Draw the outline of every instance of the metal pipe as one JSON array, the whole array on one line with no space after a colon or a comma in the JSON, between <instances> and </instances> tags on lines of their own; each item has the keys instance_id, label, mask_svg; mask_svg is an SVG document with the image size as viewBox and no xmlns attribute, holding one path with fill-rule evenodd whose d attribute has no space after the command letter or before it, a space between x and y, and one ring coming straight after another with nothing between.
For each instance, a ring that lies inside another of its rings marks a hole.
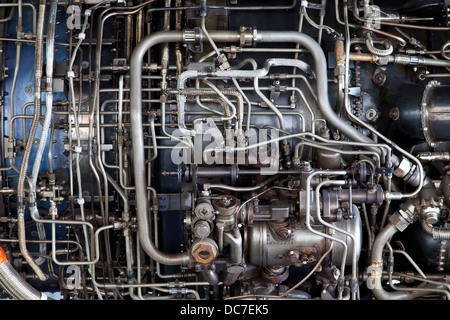
<instances>
[{"instance_id":1,"label":"metal pipe","mask_svg":"<svg viewBox=\"0 0 450 320\"><path fill-rule=\"evenodd\" d=\"M189 253L171 254L165 254L157 249L149 237L148 227L146 186L145 175L141 174L145 171L144 137L141 129L142 125L141 85L141 72L143 65L143 58L147 51L156 44L167 42L183 42L185 33L178 31L168 31L155 33L143 39L136 47L132 55L130 66L130 84L131 132L134 145L133 152L133 161L135 173L136 197L137 213L139 224L140 237L144 250L154 259L164 264L187 264L190 260ZM304 34L296 32L265 32L261 31L256 33L255 40L261 42L291 42L298 43L308 49L312 56L315 63L315 70L317 85L317 95L319 108L323 115L330 124L352 139L360 142L373 143L371 139L365 136L337 116L334 112L328 100L328 84L326 59L320 47L312 38ZM236 42L240 40L239 33L234 31L210 31L213 41ZM256 71L230 70L232 71L216 71L215 75L237 77L242 73L242 77L255 76L262 76ZM177 88L182 88L189 77L195 77L199 75L197 71L191 70L180 75ZM183 124L184 112L183 101L179 101L179 120L181 125ZM186 128L180 127L188 131Z\"/></svg>"},{"instance_id":2,"label":"metal pipe","mask_svg":"<svg viewBox=\"0 0 450 320\"><path fill-rule=\"evenodd\" d=\"M166 42L183 42L183 33L178 31L168 32L158 32L144 38L135 48L132 54L130 64L130 102L131 120L132 126L131 131L132 139L134 144L133 151L133 159L135 176L136 196L136 204L139 236L142 247L151 258L160 263L170 265L185 265L190 263L190 257L188 252L173 254L168 254L160 251L154 244L150 237L149 230L147 195L147 185L145 177L145 149L139 146L144 146L144 137L143 132L140 128L142 127L141 85L141 72L143 64L143 59L148 50L156 44Z\"/></svg>"},{"instance_id":3,"label":"metal pipe","mask_svg":"<svg viewBox=\"0 0 450 320\"><path fill-rule=\"evenodd\" d=\"M316 77L316 86L318 106L323 116L326 120L328 124L338 130L351 139L359 142L370 143L374 143L374 141L361 133L338 116L334 111L329 101L328 94L328 85L327 64L325 56L321 48L314 39L305 34L293 31L278 32L264 31L259 31L256 41L267 43L291 42L298 43L309 51L314 61L314 70ZM375 153L380 151L375 149Z\"/></svg>"},{"instance_id":4,"label":"metal pipe","mask_svg":"<svg viewBox=\"0 0 450 320\"><path fill-rule=\"evenodd\" d=\"M397 145L392 141L374 129L368 124L362 121L352 113L351 108L348 97L349 69L350 41L350 33L347 12L347 2L344 5L344 16L345 34L346 44L345 48L346 56L345 54L344 91L344 108L349 119L367 129L371 132L376 136L382 139L392 146L398 151L416 163L419 176L418 180L418 184L414 185L416 188L413 192L407 193L400 193L394 197L399 199L406 198L411 198L415 196L419 193L423 186L423 181L425 177L422 165L418 159ZM399 159L396 155L392 155L392 160L394 164L394 168L399 163ZM388 197L391 197L391 193L389 191ZM414 184L417 179L414 179Z\"/></svg>"},{"instance_id":5,"label":"metal pipe","mask_svg":"<svg viewBox=\"0 0 450 320\"><path fill-rule=\"evenodd\" d=\"M382 25L389 26L407 28L417 29L421 30L442 31L449 31L450 29L449 27L437 27L418 25L407 24L403 24L392 22L386 21L382 19L377 19L377 21L376 22ZM353 0L353 11L352 9L353 16L356 20L365 24L370 23L370 21L366 19L359 16L358 13L358 5L357 0Z\"/></svg>"},{"instance_id":6,"label":"metal pipe","mask_svg":"<svg viewBox=\"0 0 450 320\"><path fill-rule=\"evenodd\" d=\"M31 3L22 3L22 0L19 0L18 3L4 3L0 4L0 8L6 7L18 7L18 29L21 33L22 29L21 30L22 25L22 6L26 6L31 8L32 10L32 15L33 23L32 25L33 29L33 33L36 34L37 22L36 24L37 18L37 12L35 6ZM3 23L11 20L13 16L14 12L14 8L11 11L10 16L5 19L1 20L0 23Z\"/></svg>"},{"instance_id":7,"label":"metal pipe","mask_svg":"<svg viewBox=\"0 0 450 320\"><path fill-rule=\"evenodd\" d=\"M40 113L42 69L43 59L42 55L43 49L43 39L46 2L45 0L41 0L39 6L39 14L36 43L35 56L35 68L34 101L35 101L34 116L22 162L19 176L18 187L17 186L18 194L17 200L18 206L18 225L19 245L21 253L37 275L41 281L45 281L49 277L43 273L39 266L36 264L26 248L24 206L24 186L31 150L34 142L34 138L38 125Z\"/></svg>"},{"instance_id":8,"label":"metal pipe","mask_svg":"<svg viewBox=\"0 0 450 320\"><path fill-rule=\"evenodd\" d=\"M243 247L242 238L239 230L237 227L230 232L223 232L223 238L224 242L230 244L230 263L234 265L239 265L242 263L243 255ZM241 272L233 272L227 271L225 277L224 281L223 281L225 285L232 285L238 278Z\"/></svg>"},{"instance_id":9,"label":"metal pipe","mask_svg":"<svg viewBox=\"0 0 450 320\"><path fill-rule=\"evenodd\" d=\"M345 176L347 174L345 170L319 170L315 171L308 176L306 180L306 211L305 224L309 231L315 234L319 235L323 237L341 243L344 249L342 254L341 271L339 281L342 286L345 274L344 273L346 261L347 251L347 244L341 240L324 233L318 231L313 229L311 225L311 182L314 177L321 174L328 175L341 175ZM339 299L342 299L342 292L343 291L339 290Z\"/></svg>"},{"instance_id":10,"label":"metal pipe","mask_svg":"<svg viewBox=\"0 0 450 320\"><path fill-rule=\"evenodd\" d=\"M352 249L352 282L351 280L352 288L351 293L353 301L356 300L357 291L357 287L355 288L352 286L357 286L358 283L357 278L357 247L356 249L357 242L355 237L353 234L324 221L320 213L320 190L323 186L330 185L345 185L347 181L343 180L339 180L335 181L332 180L328 181L323 181L316 187L315 196L317 217L320 222L327 227L335 230L342 233L351 238L353 244ZM350 201L350 206L354 205Z\"/></svg>"},{"instance_id":11,"label":"metal pipe","mask_svg":"<svg viewBox=\"0 0 450 320\"><path fill-rule=\"evenodd\" d=\"M32 193L36 193L36 185L42 158L48 138L48 133L51 122L53 101L53 77L54 55L55 30L56 26L57 3L59 1L53 0L50 6L49 19L47 30L46 57L46 87L47 85L46 94L46 108L43 126L39 144L36 154L32 171L31 182ZM40 240L45 240L45 231L42 224L38 223L37 227ZM46 255L46 247L43 243L40 247L40 253ZM36 202L35 202L32 210L32 214L39 215L37 208ZM42 258L40 262L43 262Z\"/></svg>"},{"instance_id":12,"label":"metal pipe","mask_svg":"<svg viewBox=\"0 0 450 320\"><path fill-rule=\"evenodd\" d=\"M396 226L392 222L388 222L390 223L384 228L381 231L377 236L373 244L371 260L372 260L372 267L377 268L377 272L373 273L371 287L373 293L378 300L411 300L433 292L433 289L428 290L424 291L405 291L387 292L383 287L381 281L381 274L380 269L382 272L382 257L384 248L388 241L396 234L398 230Z\"/></svg>"},{"instance_id":13,"label":"metal pipe","mask_svg":"<svg viewBox=\"0 0 450 320\"><path fill-rule=\"evenodd\" d=\"M422 223L422 228L423 226L424 231L433 237L433 239L440 241L445 240L450 240L450 229L442 229L442 227L435 227L431 225L424 220Z\"/></svg>"}]
</instances>

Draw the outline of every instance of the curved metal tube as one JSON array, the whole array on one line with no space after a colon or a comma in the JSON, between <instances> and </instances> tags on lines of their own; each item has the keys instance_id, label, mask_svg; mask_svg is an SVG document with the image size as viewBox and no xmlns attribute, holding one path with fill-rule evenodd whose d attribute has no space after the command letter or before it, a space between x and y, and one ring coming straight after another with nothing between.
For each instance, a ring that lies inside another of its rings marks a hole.
<instances>
[{"instance_id":1,"label":"curved metal tube","mask_svg":"<svg viewBox=\"0 0 450 320\"><path fill-rule=\"evenodd\" d=\"M422 222L422 226L425 232L426 232L430 235L433 236L433 239L441 241L444 240L450 240L450 230L448 229L442 229L438 227L433 227L435 226L429 225L425 220Z\"/></svg>"},{"instance_id":2,"label":"curved metal tube","mask_svg":"<svg viewBox=\"0 0 450 320\"><path fill-rule=\"evenodd\" d=\"M141 72L143 64L143 59L148 50L156 44L166 42L179 42L183 41L183 33L178 31L163 32L155 33L143 39L136 47L132 54L130 64L130 94L131 128L132 139L135 145L133 149L133 157L136 193L136 200L138 227L141 245L145 252L153 259L161 264L174 265L184 265L189 264L190 257L188 252L176 254L169 254L161 252L154 244L150 237L149 227L146 178L145 171L145 150L142 146L144 145L144 135L142 129L142 102L141 91L142 87L141 80Z\"/></svg>"},{"instance_id":3,"label":"curved metal tube","mask_svg":"<svg viewBox=\"0 0 450 320\"><path fill-rule=\"evenodd\" d=\"M17 213L18 217L18 233L20 250L23 256L41 281L45 281L48 277L42 271L31 256L26 246L25 223L24 192L24 187L28 165L32 147L40 116L41 100L42 63L44 23L45 18L46 2L45 0L41 0L39 6L39 15L37 33L35 55L35 73L34 96L35 105L33 120L30 130L25 151L24 154L20 171L17 189L18 198L17 196L18 209Z\"/></svg>"},{"instance_id":4,"label":"curved metal tube","mask_svg":"<svg viewBox=\"0 0 450 320\"><path fill-rule=\"evenodd\" d=\"M216 285L220 283L219 277L217 273L215 271L209 270L203 270L202 273L206 281L211 285Z\"/></svg>"},{"instance_id":5,"label":"curved metal tube","mask_svg":"<svg viewBox=\"0 0 450 320\"><path fill-rule=\"evenodd\" d=\"M136 47L131 57L130 64L130 92L131 134L134 145L133 152L133 159L136 193L136 203L139 235L142 246L145 252L153 259L161 264L172 265L185 265L190 263L191 258L188 252L169 254L163 252L156 248L150 237L149 229L147 187L145 177L145 159L144 138L143 132L141 129L143 124L142 120L141 73L143 66L143 59L148 50L155 45L166 42L182 42L185 34L181 31L167 31L165 32L158 32L148 36L141 41ZM215 41L224 41L239 42L240 38L238 32L222 31L209 32ZM183 117L179 114L180 122Z\"/></svg>"},{"instance_id":6,"label":"curved metal tube","mask_svg":"<svg viewBox=\"0 0 450 320\"><path fill-rule=\"evenodd\" d=\"M306 49L312 56L314 63L314 69L316 76L316 86L318 107L328 124L341 132L349 138L358 142L370 143L374 143L374 141L361 133L356 129L338 116L335 112L329 101L328 92L327 62L323 51L316 41L307 35L299 32L291 31L282 32L266 31L260 31L257 40L261 42L279 43L282 42L291 42L298 43ZM381 152L376 149L372 150L378 153Z\"/></svg>"},{"instance_id":7,"label":"curved metal tube","mask_svg":"<svg viewBox=\"0 0 450 320\"><path fill-rule=\"evenodd\" d=\"M277 116L279 120L281 129L284 130L285 128L283 115L273 104L267 97L265 97L259 89L258 82L258 78L267 75L271 67L282 66L290 66L298 68L308 74L312 78L316 77L310 66L301 60L275 58L273 59L267 59L264 64L263 68L254 70L234 70L216 71L211 73L205 74L196 70L189 70L182 73L179 77L177 83L177 90L183 90L188 79L204 75L205 76L212 76L236 78L243 77L245 78L250 77L254 78L255 90L259 96ZM186 128L184 121L184 115L186 99L183 95L177 95L177 108L179 116L179 130L186 136L193 136L194 132Z\"/></svg>"},{"instance_id":8,"label":"curved metal tube","mask_svg":"<svg viewBox=\"0 0 450 320\"><path fill-rule=\"evenodd\" d=\"M46 108L43 126L39 144L33 166L31 178L31 184L32 192L35 193L36 185L42 158L48 138L48 133L52 118L53 96L53 76L54 56L55 36L57 5L57 0L51 2L47 31L46 52L46 83L47 87L46 92ZM41 223L37 223L36 227L37 227L39 238L41 240L46 240L44 227ZM40 244L40 253L46 255L46 248L45 244ZM32 212L36 217L40 217L35 203ZM35 262L39 265L44 262L44 258L40 257Z\"/></svg>"},{"instance_id":9,"label":"curved metal tube","mask_svg":"<svg viewBox=\"0 0 450 320\"><path fill-rule=\"evenodd\" d=\"M136 192L136 201L139 233L141 242L145 252L155 260L163 264L173 265L188 264L190 260L189 253L170 254L164 253L157 249L149 236L148 223L148 208L145 175L141 174L145 171L144 137L142 129L142 119L141 74L144 56L150 48L157 44L167 42L182 42L184 33L180 31L169 31L165 32L158 32L146 37L138 44L133 52L130 63L130 90L131 132L134 145L133 152L133 158ZM257 35L255 40L262 42L291 42L298 43L310 52L314 61L317 86L317 96L319 108L328 123L350 138L358 142L373 143L373 141L337 116L330 104L328 97L328 84L326 59L319 45L310 37L302 33L293 32L260 31ZM261 72L267 72L265 68L258 70L245 70L215 71L214 76L224 76L239 77L241 73L245 77L252 76L259 77ZM209 32L213 40L220 41L239 42L239 33L235 31ZM187 78L199 76L197 71L192 70L183 73L179 78L177 88L183 88ZM184 105L183 96L178 94L179 123L183 125ZM187 133L191 130L186 129ZM378 149L374 150L379 153Z\"/></svg>"},{"instance_id":10,"label":"curved metal tube","mask_svg":"<svg viewBox=\"0 0 450 320\"><path fill-rule=\"evenodd\" d=\"M381 277L373 277L372 290L373 293L378 300L410 300L415 299L424 295L432 293L434 290L430 288L430 290L410 291L401 291L389 292L385 290L382 286L381 281ZM396 234L398 230L396 226L391 223L389 223L378 235L375 240L373 246L371 259L372 263L378 261L382 261L382 256L384 248L387 242Z\"/></svg>"},{"instance_id":11,"label":"curved metal tube","mask_svg":"<svg viewBox=\"0 0 450 320\"><path fill-rule=\"evenodd\" d=\"M235 228L231 233L227 232L223 233L224 238L224 242L230 244L230 262L235 265L241 264L243 255L243 251L242 238L239 229ZM239 277L240 273L227 272L223 281L225 285L230 285L234 283Z\"/></svg>"}]
</instances>

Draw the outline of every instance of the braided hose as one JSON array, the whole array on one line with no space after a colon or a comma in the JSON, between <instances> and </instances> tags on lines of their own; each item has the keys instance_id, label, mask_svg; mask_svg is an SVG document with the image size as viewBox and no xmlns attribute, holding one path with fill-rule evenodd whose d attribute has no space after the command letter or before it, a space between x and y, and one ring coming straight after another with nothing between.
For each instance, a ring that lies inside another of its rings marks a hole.
<instances>
[{"instance_id":1,"label":"braided hose","mask_svg":"<svg viewBox=\"0 0 450 320\"><path fill-rule=\"evenodd\" d=\"M47 300L47 296L34 288L22 278L7 259L5 251L0 246L0 284L14 299L19 300Z\"/></svg>"},{"instance_id":2,"label":"braided hose","mask_svg":"<svg viewBox=\"0 0 450 320\"><path fill-rule=\"evenodd\" d=\"M439 227L434 227L430 225L425 221L423 221L422 224L424 231L433 236L433 239L438 240L450 240L450 230L446 229L442 229Z\"/></svg>"},{"instance_id":3,"label":"braided hose","mask_svg":"<svg viewBox=\"0 0 450 320\"><path fill-rule=\"evenodd\" d=\"M393 47L389 40L385 39L381 42L385 47L385 49L379 49L375 47L370 33L368 31L365 36L366 36L365 45L366 43L367 48L371 53L376 55L379 56L388 56L392 54L393 52Z\"/></svg>"},{"instance_id":4,"label":"braided hose","mask_svg":"<svg viewBox=\"0 0 450 320\"><path fill-rule=\"evenodd\" d=\"M43 51L43 39L46 2L45 0L40 0L39 13L35 54L35 88L34 98L35 102L34 107L34 115L28 138L26 147L22 161L19 177L17 190L18 216L18 235L20 251L25 259L35 272L40 280L44 281L48 278L36 263L28 251L26 247L24 207L24 185L26 177L31 150L34 143L34 139L39 121L41 105L41 91Z\"/></svg>"}]
</instances>

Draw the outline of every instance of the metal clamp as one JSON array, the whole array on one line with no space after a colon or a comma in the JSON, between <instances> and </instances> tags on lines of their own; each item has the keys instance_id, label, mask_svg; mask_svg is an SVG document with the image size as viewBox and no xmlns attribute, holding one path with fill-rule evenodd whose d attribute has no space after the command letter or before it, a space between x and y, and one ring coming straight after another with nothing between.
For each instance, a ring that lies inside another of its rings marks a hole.
<instances>
[{"instance_id":1,"label":"metal clamp","mask_svg":"<svg viewBox=\"0 0 450 320\"><path fill-rule=\"evenodd\" d=\"M202 32L200 28L198 27L193 28L195 29L190 29L184 30L183 35L183 41L188 44L197 44L197 45L202 43Z\"/></svg>"},{"instance_id":2,"label":"metal clamp","mask_svg":"<svg viewBox=\"0 0 450 320\"><path fill-rule=\"evenodd\" d=\"M249 27L241 26L240 29L240 46L252 46L253 42L253 28Z\"/></svg>"}]
</instances>

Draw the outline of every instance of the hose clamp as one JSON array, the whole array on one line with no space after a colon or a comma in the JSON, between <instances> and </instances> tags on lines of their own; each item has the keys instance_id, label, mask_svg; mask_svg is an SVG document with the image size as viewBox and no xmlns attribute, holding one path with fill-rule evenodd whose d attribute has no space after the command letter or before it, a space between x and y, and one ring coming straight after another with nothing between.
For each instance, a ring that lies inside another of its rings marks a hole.
<instances>
[{"instance_id":1,"label":"hose clamp","mask_svg":"<svg viewBox=\"0 0 450 320\"><path fill-rule=\"evenodd\" d=\"M260 31L255 28L253 28L253 42L256 43L261 42L262 40L261 31Z\"/></svg>"},{"instance_id":2,"label":"hose clamp","mask_svg":"<svg viewBox=\"0 0 450 320\"><path fill-rule=\"evenodd\" d=\"M383 265L383 261L381 260L379 261L372 261L371 264L373 267L378 268L382 267Z\"/></svg>"},{"instance_id":3,"label":"hose clamp","mask_svg":"<svg viewBox=\"0 0 450 320\"><path fill-rule=\"evenodd\" d=\"M410 65L418 65L419 63L419 58L416 56L411 56L410 61Z\"/></svg>"}]
</instances>

